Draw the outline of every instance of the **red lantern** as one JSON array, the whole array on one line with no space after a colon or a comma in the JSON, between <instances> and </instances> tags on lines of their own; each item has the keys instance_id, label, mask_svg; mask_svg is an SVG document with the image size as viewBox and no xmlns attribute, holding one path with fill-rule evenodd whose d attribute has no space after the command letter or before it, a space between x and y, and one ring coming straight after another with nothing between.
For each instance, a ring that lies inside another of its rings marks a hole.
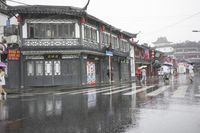
<instances>
[{"instance_id":1,"label":"red lantern","mask_svg":"<svg viewBox=\"0 0 200 133\"><path fill-rule=\"evenodd\" d=\"M124 37L121 33L118 37L119 39L123 39Z\"/></svg>"},{"instance_id":2,"label":"red lantern","mask_svg":"<svg viewBox=\"0 0 200 133\"><path fill-rule=\"evenodd\" d=\"M151 52L151 58L153 59L155 56L155 51L153 49Z\"/></svg>"},{"instance_id":3,"label":"red lantern","mask_svg":"<svg viewBox=\"0 0 200 133\"><path fill-rule=\"evenodd\" d=\"M102 25L100 27L100 32L101 32L105 31L105 27L106 26Z\"/></svg>"},{"instance_id":4,"label":"red lantern","mask_svg":"<svg viewBox=\"0 0 200 133\"><path fill-rule=\"evenodd\" d=\"M17 22L21 22L22 20L22 18L19 14L17 17L16 15Z\"/></svg>"},{"instance_id":5,"label":"red lantern","mask_svg":"<svg viewBox=\"0 0 200 133\"><path fill-rule=\"evenodd\" d=\"M86 22L85 17L82 16L80 19L80 23L82 24Z\"/></svg>"}]
</instances>

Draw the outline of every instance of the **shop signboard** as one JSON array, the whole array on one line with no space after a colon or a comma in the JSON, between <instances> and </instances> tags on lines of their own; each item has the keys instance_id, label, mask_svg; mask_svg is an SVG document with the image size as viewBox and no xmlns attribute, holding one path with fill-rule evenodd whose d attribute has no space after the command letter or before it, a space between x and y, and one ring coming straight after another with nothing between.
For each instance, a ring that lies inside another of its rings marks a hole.
<instances>
[{"instance_id":1,"label":"shop signboard","mask_svg":"<svg viewBox=\"0 0 200 133\"><path fill-rule=\"evenodd\" d=\"M21 54L19 49L11 49L13 50L9 49L8 50L8 60L19 60L20 58L20 54Z\"/></svg>"}]
</instances>

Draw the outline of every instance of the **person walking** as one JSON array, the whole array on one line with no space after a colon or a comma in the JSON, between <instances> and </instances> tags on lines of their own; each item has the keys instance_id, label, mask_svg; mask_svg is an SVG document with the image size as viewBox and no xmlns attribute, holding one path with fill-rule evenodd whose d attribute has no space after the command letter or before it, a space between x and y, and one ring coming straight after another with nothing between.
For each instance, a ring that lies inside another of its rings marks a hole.
<instances>
[{"instance_id":1,"label":"person walking","mask_svg":"<svg viewBox=\"0 0 200 133\"><path fill-rule=\"evenodd\" d=\"M144 68L142 68L141 73L142 75L141 84L142 82L146 83L146 69Z\"/></svg>"},{"instance_id":2,"label":"person walking","mask_svg":"<svg viewBox=\"0 0 200 133\"><path fill-rule=\"evenodd\" d=\"M5 87L5 73L3 69L4 68L0 68L0 98L1 100L3 95L5 100L7 95L7 94L3 87L4 85Z\"/></svg>"},{"instance_id":3,"label":"person walking","mask_svg":"<svg viewBox=\"0 0 200 133\"><path fill-rule=\"evenodd\" d=\"M135 71L137 79L139 82L141 79L141 69L137 68L136 69L136 73Z\"/></svg>"},{"instance_id":4,"label":"person walking","mask_svg":"<svg viewBox=\"0 0 200 133\"><path fill-rule=\"evenodd\" d=\"M189 71L189 78L192 84L193 80L194 74L193 68L194 70L193 65L189 65L188 69Z\"/></svg>"}]
</instances>

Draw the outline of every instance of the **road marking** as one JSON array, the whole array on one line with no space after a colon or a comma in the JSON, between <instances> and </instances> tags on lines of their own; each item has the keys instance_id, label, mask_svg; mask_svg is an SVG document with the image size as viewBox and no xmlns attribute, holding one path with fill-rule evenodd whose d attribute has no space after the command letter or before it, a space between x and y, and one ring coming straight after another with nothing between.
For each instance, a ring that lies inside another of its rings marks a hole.
<instances>
[{"instance_id":1,"label":"road marking","mask_svg":"<svg viewBox=\"0 0 200 133\"><path fill-rule=\"evenodd\" d=\"M173 93L172 97L175 98L184 98L185 97L188 86L184 85L185 86L179 86L177 90Z\"/></svg>"},{"instance_id":2,"label":"road marking","mask_svg":"<svg viewBox=\"0 0 200 133\"><path fill-rule=\"evenodd\" d=\"M102 90L107 89L111 87L105 87L101 88L93 88L81 90L76 92L71 92L67 94L73 95L80 94L84 93L91 92L98 90L100 90L104 89Z\"/></svg>"},{"instance_id":3,"label":"road marking","mask_svg":"<svg viewBox=\"0 0 200 133\"><path fill-rule=\"evenodd\" d=\"M87 89L81 89L69 91L66 91L54 93L54 95L59 95L73 93L78 92L87 91L92 89L96 89L94 88L89 88Z\"/></svg>"},{"instance_id":4,"label":"road marking","mask_svg":"<svg viewBox=\"0 0 200 133\"><path fill-rule=\"evenodd\" d=\"M77 94L82 92L85 93L86 91L95 90L99 90L108 88L111 86L107 87L101 88L96 88L92 87L94 88L80 89L76 90L66 91L54 93L54 95L58 95L69 94L77 93ZM112 87L113 87L113 86L112 85Z\"/></svg>"},{"instance_id":5,"label":"road marking","mask_svg":"<svg viewBox=\"0 0 200 133\"><path fill-rule=\"evenodd\" d=\"M111 87L107 87L95 89L89 90L79 92L71 93L68 94L72 95L81 94L85 93L89 94L87 93L95 93L103 91L108 91L112 88L115 86L109 86ZM114 88L115 89L124 88L124 87L128 87L128 85L124 86L122 86ZM112 90L113 90L113 89L112 89Z\"/></svg>"},{"instance_id":6,"label":"road marking","mask_svg":"<svg viewBox=\"0 0 200 133\"><path fill-rule=\"evenodd\" d=\"M134 90L130 92L125 93L122 95L132 95L143 91L147 90L156 86L157 85L153 85L151 86L147 86L137 90Z\"/></svg>"},{"instance_id":7,"label":"road marking","mask_svg":"<svg viewBox=\"0 0 200 133\"><path fill-rule=\"evenodd\" d=\"M129 86L125 86L123 87L118 87L106 90L102 90L102 92L100 89L100 91L88 93L88 94L92 94L99 93L110 91L108 92L112 91L112 93L114 89L115 90L121 91L117 89L119 89L124 88ZM140 86L134 86L137 87L142 87ZM105 93L102 94L104 95Z\"/></svg>"},{"instance_id":8,"label":"road marking","mask_svg":"<svg viewBox=\"0 0 200 133\"><path fill-rule=\"evenodd\" d=\"M152 92L147 94L147 96L153 96L151 97L156 96L160 94L169 88L170 88L169 84L168 86L163 86L156 90Z\"/></svg>"},{"instance_id":9,"label":"road marking","mask_svg":"<svg viewBox=\"0 0 200 133\"><path fill-rule=\"evenodd\" d=\"M114 91L112 89L111 91L107 93L103 93L103 95L109 95L114 94L125 91L132 89L136 89L136 86L131 87L127 88Z\"/></svg>"}]
</instances>

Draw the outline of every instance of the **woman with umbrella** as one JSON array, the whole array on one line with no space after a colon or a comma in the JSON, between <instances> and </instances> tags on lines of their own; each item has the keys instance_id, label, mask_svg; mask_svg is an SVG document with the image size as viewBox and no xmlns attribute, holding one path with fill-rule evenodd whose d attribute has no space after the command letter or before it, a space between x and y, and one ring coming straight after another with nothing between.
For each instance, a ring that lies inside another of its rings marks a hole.
<instances>
[{"instance_id":1,"label":"woman with umbrella","mask_svg":"<svg viewBox=\"0 0 200 133\"><path fill-rule=\"evenodd\" d=\"M5 87L5 75L4 68L7 66L2 62L0 62L0 99L2 99L2 95L3 95L5 100L6 98L6 96L7 94L3 87L4 85Z\"/></svg>"}]
</instances>

